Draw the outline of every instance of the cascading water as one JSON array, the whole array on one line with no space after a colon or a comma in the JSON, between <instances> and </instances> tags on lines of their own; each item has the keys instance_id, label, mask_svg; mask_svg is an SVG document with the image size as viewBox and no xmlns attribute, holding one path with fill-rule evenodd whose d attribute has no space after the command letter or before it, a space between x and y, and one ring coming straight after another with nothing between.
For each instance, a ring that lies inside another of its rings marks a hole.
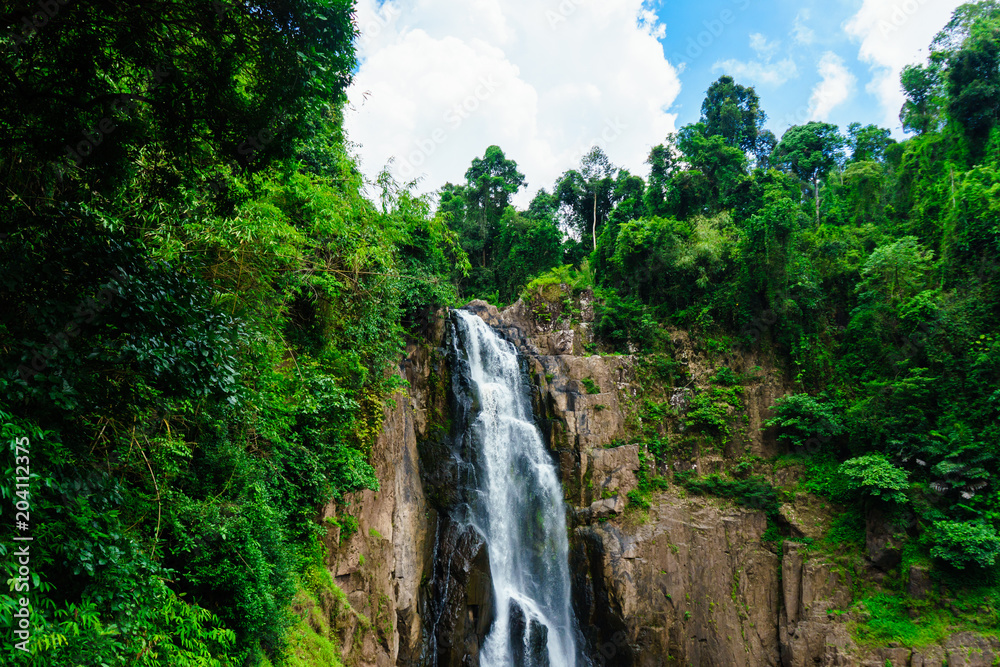
<instances>
[{"instance_id":1,"label":"cascading water","mask_svg":"<svg viewBox=\"0 0 1000 667\"><path fill-rule=\"evenodd\" d=\"M456 351L464 355L473 403L466 434L474 460L467 481L469 488L467 521L484 537L488 551L493 590L493 622L479 655L480 667L574 667L585 662L578 653L578 629L572 612L565 509L560 481L554 464L535 425L526 385L514 346L497 335L479 316L463 311L455 311Z\"/></svg>"}]
</instances>

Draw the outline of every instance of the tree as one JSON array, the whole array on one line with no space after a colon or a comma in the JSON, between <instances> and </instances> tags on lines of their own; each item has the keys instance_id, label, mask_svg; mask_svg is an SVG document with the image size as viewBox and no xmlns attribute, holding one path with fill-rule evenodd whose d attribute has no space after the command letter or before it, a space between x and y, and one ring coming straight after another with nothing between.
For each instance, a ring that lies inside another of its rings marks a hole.
<instances>
[{"instance_id":1,"label":"tree","mask_svg":"<svg viewBox=\"0 0 1000 667\"><path fill-rule=\"evenodd\" d=\"M650 174L644 198L646 213L651 216L667 214L667 197L673 176L681 167L679 157L673 147L676 141L676 135L670 135L667 144L660 144L652 148L646 162L650 167Z\"/></svg>"},{"instance_id":2,"label":"tree","mask_svg":"<svg viewBox=\"0 0 1000 667\"><path fill-rule=\"evenodd\" d=\"M970 143L970 152L974 158L981 155L990 132L1000 119L1000 19L982 17L971 26L969 36L963 43L962 48L952 53L948 59L947 88L950 99L948 106L949 113L962 127Z\"/></svg>"},{"instance_id":3,"label":"tree","mask_svg":"<svg viewBox=\"0 0 1000 667\"><path fill-rule=\"evenodd\" d=\"M777 139L771 130L763 130L758 135L756 145L753 152L755 168L760 169L765 171L771 168L770 157L778 143Z\"/></svg>"},{"instance_id":4,"label":"tree","mask_svg":"<svg viewBox=\"0 0 1000 667\"><path fill-rule=\"evenodd\" d=\"M2 163L27 165L25 183L8 183L30 208L34 196L47 201L78 188L83 196L118 185L142 152L146 182L160 182L166 190L176 190L182 180L196 185L207 179L206 166L217 160L258 171L272 158L292 155L296 141L315 134L332 105L340 102L355 65L350 0L261 0L245 7L242 3L205 3L188 1L146 0L121 4L103 1L50 4L56 13L40 12L38 3L6 2L0 12L0 34L6 35L0 71L0 130L5 138L0 153ZM36 29L38 14L46 21Z\"/></svg>"},{"instance_id":5,"label":"tree","mask_svg":"<svg viewBox=\"0 0 1000 667\"><path fill-rule=\"evenodd\" d=\"M908 474L903 470L895 466L882 454L871 454L848 460L839 466L839 473L846 478L848 488L859 491L868 498L876 498L887 502L906 503L908 499L905 492L909 487Z\"/></svg>"},{"instance_id":6,"label":"tree","mask_svg":"<svg viewBox=\"0 0 1000 667\"><path fill-rule=\"evenodd\" d=\"M709 199L705 202L706 208L703 213L713 214L721 208L730 192L746 177L747 167L747 157L741 148L727 144L722 135L709 135L705 124L697 123L683 127L679 132L677 145L692 167L706 176L710 184Z\"/></svg>"},{"instance_id":7,"label":"tree","mask_svg":"<svg viewBox=\"0 0 1000 667\"><path fill-rule=\"evenodd\" d=\"M468 206L468 215L478 222L483 243L481 250L482 266L487 267L492 241L499 229L499 222L513 195L526 184L524 176L518 171L516 162L507 159L502 150L494 145L487 148L483 158L474 158L470 167L466 172L467 185L465 189L465 196Z\"/></svg>"},{"instance_id":8,"label":"tree","mask_svg":"<svg viewBox=\"0 0 1000 667\"><path fill-rule=\"evenodd\" d=\"M845 208L851 220L857 224L873 222L882 209L883 205L883 194L886 183L886 172L884 167L881 163L873 161L857 161L850 164L843 172L841 193Z\"/></svg>"},{"instance_id":9,"label":"tree","mask_svg":"<svg viewBox=\"0 0 1000 667\"><path fill-rule=\"evenodd\" d=\"M536 194L530 203L528 209L524 214L527 218L538 220L546 219L554 222L558 213L559 205L558 199L555 195L550 193L543 187Z\"/></svg>"},{"instance_id":10,"label":"tree","mask_svg":"<svg viewBox=\"0 0 1000 667\"><path fill-rule=\"evenodd\" d=\"M598 223L604 223L614 206L614 196L615 176L618 171L601 148L594 146L582 159L579 171L575 170L566 171L556 184L556 195L560 203L568 209L570 222L579 230L582 236L587 236L587 227L596 251Z\"/></svg>"},{"instance_id":11,"label":"tree","mask_svg":"<svg viewBox=\"0 0 1000 667\"><path fill-rule=\"evenodd\" d=\"M907 65L901 73L901 85L906 99L900 111L900 118L904 131L921 134L936 130L940 123L940 111L944 101L944 93L940 58L933 57L928 65Z\"/></svg>"},{"instance_id":12,"label":"tree","mask_svg":"<svg viewBox=\"0 0 1000 667\"><path fill-rule=\"evenodd\" d=\"M866 261L860 272L861 279L856 288L861 300L883 302L902 301L915 295L923 289L926 275L930 268L934 257L933 251L923 249L915 237L909 236L877 248Z\"/></svg>"},{"instance_id":13,"label":"tree","mask_svg":"<svg viewBox=\"0 0 1000 667\"><path fill-rule=\"evenodd\" d=\"M704 123L706 136L721 136L728 146L740 148L744 153L754 153L768 115L760 108L760 101L754 89L737 84L731 76L723 75L709 87L702 105L700 122Z\"/></svg>"},{"instance_id":14,"label":"tree","mask_svg":"<svg viewBox=\"0 0 1000 667\"><path fill-rule=\"evenodd\" d=\"M942 559L957 569L963 569L969 565L984 568L993 566L1000 553L1000 538L993 526L982 522L934 521L932 535L934 543L930 551L933 557Z\"/></svg>"},{"instance_id":15,"label":"tree","mask_svg":"<svg viewBox=\"0 0 1000 667\"><path fill-rule=\"evenodd\" d=\"M804 125L790 127L782 137L771 158L775 164L794 173L803 181L810 182L814 191L816 219L818 225L820 200L819 193L819 182L843 157L844 139L835 125L813 121Z\"/></svg>"},{"instance_id":16,"label":"tree","mask_svg":"<svg viewBox=\"0 0 1000 667\"><path fill-rule=\"evenodd\" d=\"M514 211L513 207L508 207L501 222L501 231L497 241L498 251L496 282L498 294L502 301L508 302L516 298L519 291L534 277L560 265L562 261L562 234L551 216L534 217Z\"/></svg>"},{"instance_id":17,"label":"tree","mask_svg":"<svg viewBox=\"0 0 1000 667\"><path fill-rule=\"evenodd\" d=\"M813 442L825 443L842 434L843 427L837 404L823 398L818 399L808 394L788 394L778 399L773 406L774 417L764 422L764 426L781 428L778 438L796 446L808 445Z\"/></svg>"},{"instance_id":18,"label":"tree","mask_svg":"<svg viewBox=\"0 0 1000 667\"><path fill-rule=\"evenodd\" d=\"M864 126L857 122L848 125L848 136L846 142L851 151L850 162L873 161L880 162L884 160L886 148L895 142L891 137L891 131L872 124Z\"/></svg>"}]
</instances>

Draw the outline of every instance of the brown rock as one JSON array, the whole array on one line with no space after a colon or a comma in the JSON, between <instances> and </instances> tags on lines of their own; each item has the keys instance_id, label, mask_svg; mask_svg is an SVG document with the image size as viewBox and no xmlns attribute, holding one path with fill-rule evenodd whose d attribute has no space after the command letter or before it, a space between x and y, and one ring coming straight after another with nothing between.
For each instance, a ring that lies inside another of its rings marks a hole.
<instances>
[{"instance_id":1,"label":"brown rock","mask_svg":"<svg viewBox=\"0 0 1000 667\"><path fill-rule=\"evenodd\" d=\"M640 468L638 455L639 445L628 445L609 449L592 449L588 456L590 473L592 485L591 493L593 498L606 498L612 495L618 495L624 497L639 485L634 472Z\"/></svg>"},{"instance_id":2,"label":"brown rock","mask_svg":"<svg viewBox=\"0 0 1000 667\"><path fill-rule=\"evenodd\" d=\"M762 513L731 507L713 500L662 494L654 498L648 523L629 528L618 519L575 529L574 542L581 547L573 553L578 579L589 580L588 592L584 593L584 624L603 634L592 638L596 646L622 647L607 664L660 665L670 656L679 664L753 666L778 664L778 647L774 621L768 615L778 604L777 558L759 544L767 523ZM624 632L625 642L615 642L615 632Z\"/></svg>"},{"instance_id":3,"label":"brown rock","mask_svg":"<svg viewBox=\"0 0 1000 667\"><path fill-rule=\"evenodd\" d=\"M933 646L915 651L911 659L911 667L943 667L946 656L945 652L941 647Z\"/></svg>"},{"instance_id":4,"label":"brown rock","mask_svg":"<svg viewBox=\"0 0 1000 667\"><path fill-rule=\"evenodd\" d=\"M874 565L886 572L900 564L902 557L902 539L897 533L896 526L889 518L888 514L879 506L874 506L866 513L866 548L868 557Z\"/></svg>"},{"instance_id":5,"label":"brown rock","mask_svg":"<svg viewBox=\"0 0 1000 667\"><path fill-rule=\"evenodd\" d=\"M925 599L930 593L933 583L930 577L930 572L928 566L912 565L909 570L907 586L907 593L912 597L916 599Z\"/></svg>"}]
</instances>

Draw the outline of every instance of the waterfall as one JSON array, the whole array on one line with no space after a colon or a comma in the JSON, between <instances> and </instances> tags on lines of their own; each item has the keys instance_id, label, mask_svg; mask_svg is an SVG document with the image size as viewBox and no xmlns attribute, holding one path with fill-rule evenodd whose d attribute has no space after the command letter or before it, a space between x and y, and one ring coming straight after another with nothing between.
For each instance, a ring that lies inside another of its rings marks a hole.
<instances>
[{"instance_id":1,"label":"waterfall","mask_svg":"<svg viewBox=\"0 0 1000 667\"><path fill-rule=\"evenodd\" d=\"M479 316L463 311L454 311L457 351L467 359L473 411L467 433L475 458L474 473L469 476L470 492L467 520L483 537L487 545L493 589L494 618L479 655L481 667L574 667L585 662L578 654L578 630L571 607L566 516L559 474L534 421L526 383L515 346L499 337Z\"/></svg>"}]
</instances>

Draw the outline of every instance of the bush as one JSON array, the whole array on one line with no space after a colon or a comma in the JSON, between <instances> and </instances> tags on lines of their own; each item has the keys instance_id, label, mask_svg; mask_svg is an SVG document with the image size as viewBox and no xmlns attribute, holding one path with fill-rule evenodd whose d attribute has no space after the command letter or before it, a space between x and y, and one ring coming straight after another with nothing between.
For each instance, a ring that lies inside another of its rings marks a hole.
<instances>
[{"instance_id":1,"label":"bush","mask_svg":"<svg viewBox=\"0 0 1000 667\"><path fill-rule=\"evenodd\" d=\"M835 405L807 394L795 394L781 397L776 402L773 408L775 416L764 422L764 426L781 428L778 438L796 446L806 445L814 438L823 443L843 433L843 426L835 411Z\"/></svg>"},{"instance_id":2,"label":"bush","mask_svg":"<svg viewBox=\"0 0 1000 667\"><path fill-rule=\"evenodd\" d=\"M931 537L935 544L931 549L931 556L944 560L955 568L962 569L968 566L992 567L1000 553L1000 538L992 526L982 523L943 521L938 521L933 524Z\"/></svg>"},{"instance_id":3,"label":"bush","mask_svg":"<svg viewBox=\"0 0 1000 667\"><path fill-rule=\"evenodd\" d=\"M728 498L732 499L742 506L766 512L770 518L776 517L780 506L779 492L763 477L753 477L746 480L728 481L716 474L709 475L703 479L690 479L689 475L678 473L677 478L681 485L690 492L699 495L710 495Z\"/></svg>"},{"instance_id":4,"label":"bush","mask_svg":"<svg viewBox=\"0 0 1000 667\"><path fill-rule=\"evenodd\" d=\"M904 492L909 486L908 475L905 471L894 466L882 454L872 454L848 460L839 466L839 472L848 479L848 486L869 496L902 504L908 500Z\"/></svg>"},{"instance_id":5,"label":"bush","mask_svg":"<svg viewBox=\"0 0 1000 667\"><path fill-rule=\"evenodd\" d=\"M528 283L521 295L522 299L527 302L538 296L545 296L546 287L563 284L567 285L574 294L593 287L594 283L593 271L589 268L589 262L583 261L578 270L569 265L560 266L547 271Z\"/></svg>"},{"instance_id":6,"label":"bush","mask_svg":"<svg viewBox=\"0 0 1000 667\"><path fill-rule=\"evenodd\" d=\"M613 293L603 294L603 302L596 306L595 334L602 341L621 351L630 351L630 345L643 351L652 351L658 339L658 326L655 320L644 305L634 299L624 299Z\"/></svg>"}]
</instances>

